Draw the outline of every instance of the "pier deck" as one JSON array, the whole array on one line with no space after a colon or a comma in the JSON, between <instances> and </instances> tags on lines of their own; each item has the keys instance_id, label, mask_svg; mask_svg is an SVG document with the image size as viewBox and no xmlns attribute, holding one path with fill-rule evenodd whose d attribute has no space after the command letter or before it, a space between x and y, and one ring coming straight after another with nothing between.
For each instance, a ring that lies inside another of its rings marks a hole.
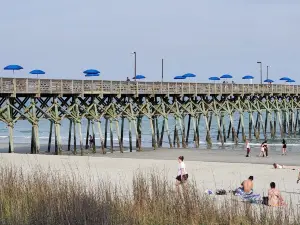
<instances>
[{"instance_id":1,"label":"pier deck","mask_svg":"<svg viewBox=\"0 0 300 225\"><path fill-rule=\"evenodd\" d=\"M165 134L170 148L178 147L187 148L192 141L198 148L200 143L200 135L205 136L207 147L211 146L212 141L211 134L211 126L214 122L217 126L217 140L223 145L229 137L236 143L249 139L274 138L280 134L281 138L299 135L300 127L299 111L300 107L300 86L280 84L223 84L176 82L139 82L89 80L29 79L25 78L0 78L0 121L6 124L8 128L9 138L8 148L10 152L14 152L14 145L13 140L15 123L19 120L27 120L32 126L31 153L39 153L40 148L39 139L39 120L49 120L49 138L48 151L51 151L53 134L56 154L62 154L61 129L61 123L64 119L69 121L68 150L77 155L78 141L81 155L85 153L89 139L89 133L95 139L96 134L99 138L101 147L100 151L105 154L107 150L114 152L115 148L113 144L114 134L118 139L118 151L123 152L124 122L126 119L128 124L129 146L131 152L133 148L133 133L136 140L135 147L138 151L142 150L142 135L143 118L146 117L151 131L153 149L161 148ZM200 121L204 121L205 127L205 132L200 132ZM82 119L88 119L87 127L82 126ZM85 145L82 130L86 129ZM98 151L96 144L92 148L92 152ZM233 119L237 114L239 118L238 123ZM110 137L110 143L108 143L108 133Z\"/></svg>"}]
</instances>

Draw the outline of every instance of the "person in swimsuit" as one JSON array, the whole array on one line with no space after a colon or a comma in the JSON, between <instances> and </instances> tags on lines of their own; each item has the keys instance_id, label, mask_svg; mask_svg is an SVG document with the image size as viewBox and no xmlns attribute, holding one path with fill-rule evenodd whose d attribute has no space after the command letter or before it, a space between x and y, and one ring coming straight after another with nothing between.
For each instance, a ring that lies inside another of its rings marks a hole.
<instances>
[{"instance_id":1,"label":"person in swimsuit","mask_svg":"<svg viewBox=\"0 0 300 225\"><path fill-rule=\"evenodd\" d=\"M246 157L249 157L250 153L250 149L251 151L250 147L250 143L248 139L246 141L246 151L247 149Z\"/></svg>"},{"instance_id":2,"label":"person in swimsuit","mask_svg":"<svg viewBox=\"0 0 300 225\"><path fill-rule=\"evenodd\" d=\"M89 135L89 147L92 148L93 148L94 144L94 139L92 135Z\"/></svg>"},{"instance_id":3,"label":"person in swimsuit","mask_svg":"<svg viewBox=\"0 0 300 225\"><path fill-rule=\"evenodd\" d=\"M286 155L286 149L287 147L285 139L283 139L282 142L283 146L282 147L282 155Z\"/></svg>"},{"instance_id":4,"label":"person in swimsuit","mask_svg":"<svg viewBox=\"0 0 300 225\"><path fill-rule=\"evenodd\" d=\"M271 206L281 206L285 205L284 201L281 195L279 190L277 189L276 188L276 184L273 182L271 182L270 185L270 189L268 191L268 205Z\"/></svg>"},{"instance_id":5,"label":"person in swimsuit","mask_svg":"<svg viewBox=\"0 0 300 225\"><path fill-rule=\"evenodd\" d=\"M178 159L178 163L179 163L178 167L178 171L176 179L176 184L175 184L178 189L179 187L179 185L186 183L188 178L188 175L185 164L183 161L184 161L184 156L179 156Z\"/></svg>"},{"instance_id":6,"label":"person in swimsuit","mask_svg":"<svg viewBox=\"0 0 300 225\"><path fill-rule=\"evenodd\" d=\"M260 157L265 157L265 147L264 146L265 142L264 141L261 145L261 150L259 156Z\"/></svg>"}]
</instances>

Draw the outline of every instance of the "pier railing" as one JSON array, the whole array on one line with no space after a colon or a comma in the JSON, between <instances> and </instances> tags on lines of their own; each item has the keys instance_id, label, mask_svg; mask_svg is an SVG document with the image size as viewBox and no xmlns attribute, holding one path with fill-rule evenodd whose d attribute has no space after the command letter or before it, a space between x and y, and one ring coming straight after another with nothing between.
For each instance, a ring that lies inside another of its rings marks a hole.
<instances>
[{"instance_id":1,"label":"pier railing","mask_svg":"<svg viewBox=\"0 0 300 225\"><path fill-rule=\"evenodd\" d=\"M224 94L286 94L293 94L298 95L300 92L300 86L296 85L276 84L227 84L219 83L215 84L207 83L168 82L137 82L97 80L78 80L56 79L38 79L16 78L0 78L0 93L10 94L14 95L19 94L33 94L37 95L46 94L59 94L63 95L70 94L99 94L97 95L106 94L175 94L184 95L189 94L196 95L207 94L205 95Z\"/></svg>"}]
</instances>

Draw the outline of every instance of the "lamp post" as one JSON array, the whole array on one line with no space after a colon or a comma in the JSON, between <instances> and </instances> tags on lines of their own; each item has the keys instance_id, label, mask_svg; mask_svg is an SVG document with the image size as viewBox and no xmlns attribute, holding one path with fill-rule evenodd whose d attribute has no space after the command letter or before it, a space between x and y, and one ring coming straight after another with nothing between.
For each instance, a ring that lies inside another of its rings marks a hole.
<instances>
[{"instance_id":1,"label":"lamp post","mask_svg":"<svg viewBox=\"0 0 300 225\"><path fill-rule=\"evenodd\" d=\"M269 73L269 67L271 66L267 66L267 79L269 79L269 75L268 77Z\"/></svg>"},{"instance_id":2,"label":"lamp post","mask_svg":"<svg viewBox=\"0 0 300 225\"><path fill-rule=\"evenodd\" d=\"M161 63L162 68L162 72L161 77L162 75L161 79L162 77L162 82L163 84L164 72L164 59L162 59L162 65Z\"/></svg>"},{"instance_id":3,"label":"lamp post","mask_svg":"<svg viewBox=\"0 0 300 225\"><path fill-rule=\"evenodd\" d=\"M134 73L135 83L136 81L136 74L137 76L136 69L136 52L131 53L134 54Z\"/></svg>"},{"instance_id":4,"label":"lamp post","mask_svg":"<svg viewBox=\"0 0 300 225\"><path fill-rule=\"evenodd\" d=\"M260 82L262 85L262 62L258 62L256 63L260 64Z\"/></svg>"}]
</instances>

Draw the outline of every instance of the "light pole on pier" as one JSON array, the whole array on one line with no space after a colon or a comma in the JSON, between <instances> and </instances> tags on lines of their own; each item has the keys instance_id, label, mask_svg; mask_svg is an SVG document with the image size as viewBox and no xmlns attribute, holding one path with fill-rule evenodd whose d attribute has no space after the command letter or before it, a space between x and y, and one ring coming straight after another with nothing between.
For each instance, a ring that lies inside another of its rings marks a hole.
<instances>
[{"instance_id":1,"label":"light pole on pier","mask_svg":"<svg viewBox=\"0 0 300 225\"><path fill-rule=\"evenodd\" d=\"M161 75L162 77L161 76L162 80L163 83L164 73L164 59L162 59L162 65L161 63L162 69L162 73Z\"/></svg>"},{"instance_id":2,"label":"light pole on pier","mask_svg":"<svg viewBox=\"0 0 300 225\"><path fill-rule=\"evenodd\" d=\"M136 58L136 52L131 53L134 54L134 78L136 83L136 74L137 76L136 69L136 60L137 56Z\"/></svg>"},{"instance_id":3,"label":"light pole on pier","mask_svg":"<svg viewBox=\"0 0 300 225\"><path fill-rule=\"evenodd\" d=\"M269 79L269 70L270 66L267 66L267 79Z\"/></svg>"},{"instance_id":4,"label":"light pole on pier","mask_svg":"<svg viewBox=\"0 0 300 225\"><path fill-rule=\"evenodd\" d=\"M258 62L256 63L260 64L260 82L262 85L262 62Z\"/></svg>"}]
</instances>

